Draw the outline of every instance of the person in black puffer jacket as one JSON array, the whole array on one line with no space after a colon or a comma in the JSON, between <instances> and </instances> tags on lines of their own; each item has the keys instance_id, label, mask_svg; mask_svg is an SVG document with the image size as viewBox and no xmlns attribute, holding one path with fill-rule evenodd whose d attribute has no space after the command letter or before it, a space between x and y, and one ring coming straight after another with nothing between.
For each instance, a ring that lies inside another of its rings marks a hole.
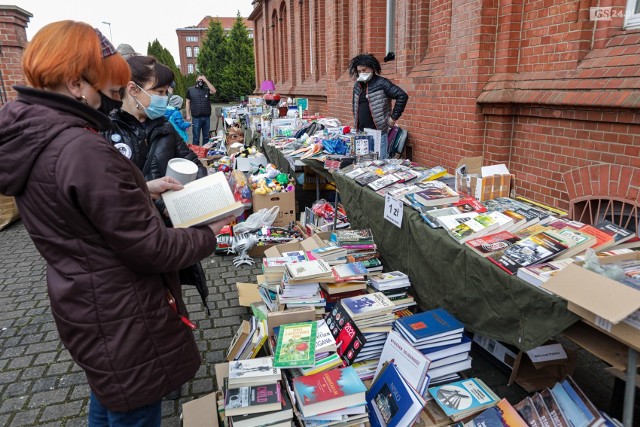
<instances>
[{"instance_id":1,"label":"person in black puffer jacket","mask_svg":"<svg viewBox=\"0 0 640 427\"><path fill-rule=\"evenodd\" d=\"M207 171L193 151L189 149L184 141L165 118L164 113L168 104L167 91L174 78L173 72L151 56L134 56L127 59L132 75L132 80L124 90L122 109L111 111L110 116L115 129L105 135L123 155L133 161L143 173L147 181L165 176L168 163L172 158L184 158L196 164L199 169L196 179L206 176ZM167 224L171 224L164 214L165 209L162 200L157 200L156 204Z\"/></svg>"},{"instance_id":2,"label":"person in black puffer jacket","mask_svg":"<svg viewBox=\"0 0 640 427\"><path fill-rule=\"evenodd\" d=\"M365 128L380 130L382 134L380 158L385 159L388 155L387 139L388 131L397 123L405 108L409 97L402 89L387 79L380 76L381 68L379 61L372 54L360 54L350 60L348 69L350 77L357 78L354 86L352 103L354 118L354 123L357 130L361 131ZM395 105L391 109L391 100L395 100Z\"/></svg>"}]
</instances>

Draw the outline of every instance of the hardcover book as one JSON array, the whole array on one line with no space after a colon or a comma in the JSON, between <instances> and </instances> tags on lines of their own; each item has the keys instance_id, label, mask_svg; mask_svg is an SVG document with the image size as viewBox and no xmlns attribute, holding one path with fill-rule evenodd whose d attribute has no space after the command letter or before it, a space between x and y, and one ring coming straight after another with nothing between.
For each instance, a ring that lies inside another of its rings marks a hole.
<instances>
[{"instance_id":1,"label":"hardcover book","mask_svg":"<svg viewBox=\"0 0 640 427\"><path fill-rule=\"evenodd\" d=\"M529 426L538 427L554 427L543 423L530 397L526 397L526 398L514 405L514 407L518 413L522 418Z\"/></svg>"},{"instance_id":2,"label":"hardcover book","mask_svg":"<svg viewBox=\"0 0 640 427\"><path fill-rule=\"evenodd\" d=\"M325 317L326 322L336 342L337 352L343 360L345 366L351 365L354 361L366 343L366 339L342 305L340 300Z\"/></svg>"},{"instance_id":3,"label":"hardcover book","mask_svg":"<svg viewBox=\"0 0 640 427\"><path fill-rule=\"evenodd\" d=\"M395 331L391 331L388 335L382 351L374 378L379 375L385 362L392 363L396 366L399 372L418 392L422 394L428 385L428 377L427 372L430 365L430 360L399 334Z\"/></svg>"},{"instance_id":4,"label":"hardcover book","mask_svg":"<svg viewBox=\"0 0 640 427\"><path fill-rule=\"evenodd\" d=\"M396 321L395 326L410 342L419 343L435 340L450 335L462 333L465 326L443 308L439 308L432 310L401 318Z\"/></svg>"},{"instance_id":5,"label":"hardcover book","mask_svg":"<svg viewBox=\"0 0 640 427\"><path fill-rule=\"evenodd\" d=\"M352 367L345 367L307 376L301 376L293 379L294 392L300 409L304 417L308 417L345 408L364 404L366 388Z\"/></svg>"},{"instance_id":6,"label":"hardcover book","mask_svg":"<svg viewBox=\"0 0 640 427\"><path fill-rule=\"evenodd\" d=\"M372 427L401 427L413 425L425 405L425 401L420 396L400 373L394 364L387 364L373 383L366 395L366 399L369 412L369 416Z\"/></svg>"},{"instance_id":7,"label":"hardcover book","mask_svg":"<svg viewBox=\"0 0 640 427\"><path fill-rule=\"evenodd\" d=\"M336 281L347 281L350 279L355 278L358 280L364 279L364 275L368 275L368 271L364 264L360 262L354 262L333 266L332 269L333 275Z\"/></svg>"},{"instance_id":8,"label":"hardcover book","mask_svg":"<svg viewBox=\"0 0 640 427\"><path fill-rule=\"evenodd\" d=\"M317 323L315 322L308 322L288 324L281 325L278 333L277 344L274 356L274 367L285 368L314 366L315 360L315 349L317 334Z\"/></svg>"},{"instance_id":9,"label":"hardcover book","mask_svg":"<svg viewBox=\"0 0 640 427\"><path fill-rule=\"evenodd\" d=\"M280 383L275 384L234 388L228 388L225 392L225 416L232 416L257 413L278 410L282 409Z\"/></svg>"},{"instance_id":10,"label":"hardcover book","mask_svg":"<svg viewBox=\"0 0 640 427\"><path fill-rule=\"evenodd\" d=\"M551 418L553 422L556 427L570 427L561 410L551 392L549 388L545 388L539 393L545 404L549 412Z\"/></svg>"},{"instance_id":11,"label":"hardcover book","mask_svg":"<svg viewBox=\"0 0 640 427\"><path fill-rule=\"evenodd\" d=\"M429 388L429 392L446 415L454 421L457 421L470 415L496 405L500 400L491 389L486 386L482 381L476 378L470 378L439 386Z\"/></svg>"}]
</instances>

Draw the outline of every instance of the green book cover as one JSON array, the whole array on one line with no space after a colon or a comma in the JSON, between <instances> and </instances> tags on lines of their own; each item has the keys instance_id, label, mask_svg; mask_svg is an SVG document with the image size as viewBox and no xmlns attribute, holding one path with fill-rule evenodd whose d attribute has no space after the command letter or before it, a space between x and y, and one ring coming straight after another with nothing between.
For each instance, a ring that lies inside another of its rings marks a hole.
<instances>
[{"instance_id":1,"label":"green book cover","mask_svg":"<svg viewBox=\"0 0 640 427\"><path fill-rule=\"evenodd\" d=\"M304 367L314 366L315 360L315 350L317 331L317 322L303 322L301 323L285 324L280 326L278 333L277 345L275 351L273 366L281 368Z\"/></svg>"}]
</instances>

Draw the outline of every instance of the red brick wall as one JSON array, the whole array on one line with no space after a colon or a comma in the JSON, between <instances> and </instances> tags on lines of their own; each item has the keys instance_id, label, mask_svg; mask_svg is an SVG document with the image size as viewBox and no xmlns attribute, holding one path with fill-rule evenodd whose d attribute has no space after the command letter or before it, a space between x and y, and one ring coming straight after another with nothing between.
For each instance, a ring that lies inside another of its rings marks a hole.
<instances>
[{"instance_id":1,"label":"red brick wall","mask_svg":"<svg viewBox=\"0 0 640 427\"><path fill-rule=\"evenodd\" d=\"M6 91L6 96L7 100L14 100L17 94L12 88L12 85L21 85L26 83L22 69L22 55L27 43L26 29L29 19L32 15L28 12L16 6L0 6L0 71L3 81L3 87L0 87L0 92Z\"/></svg>"},{"instance_id":2,"label":"red brick wall","mask_svg":"<svg viewBox=\"0 0 640 427\"><path fill-rule=\"evenodd\" d=\"M486 164L505 163L516 175L517 194L566 209L570 198L563 176L575 168L606 165L640 168L640 127L640 30L623 30L623 18L595 22L589 20L590 0L538 0L530 2L503 0L447 1L396 0L396 60L383 65L383 74L404 89L411 97L399 124L408 130L415 160L426 165L440 164L452 170L462 157L484 155ZM346 124L352 123L351 92L353 85L346 72L347 59L361 52L371 52L380 60L385 56L386 0L327 1L323 0L304 0L313 39L308 54L314 57L312 78L303 78L303 67L284 64L296 77L289 82L275 81L280 94L310 98L311 109L337 117ZM597 5L623 13L626 0L600 0ZM258 7L270 11L278 8L279 1L263 0ZM326 74L320 73L318 60L326 53ZM300 20L299 2L294 2L293 21ZM307 57L294 45L292 58ZM256 26L264 20L265 13L254 17Z\"/></svg>"}]
</instances>

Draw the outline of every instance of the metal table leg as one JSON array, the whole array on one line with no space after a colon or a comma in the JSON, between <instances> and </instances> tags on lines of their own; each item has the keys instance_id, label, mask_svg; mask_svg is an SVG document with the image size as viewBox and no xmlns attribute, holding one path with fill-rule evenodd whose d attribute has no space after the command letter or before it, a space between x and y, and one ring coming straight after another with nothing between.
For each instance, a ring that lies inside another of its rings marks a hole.
<instances>
[{"instance_id":1,"label":"metal table leg","mask_svg":"<svg viewBox=\"0 0 640 427\"><path fill-rule=\"evenodd\" d=\"M628 362L626 379L623 412L623 423L624 427L632 427L633 425L634 406L635 398L635 389L637 358L637 352L633 349L629 348L628 353Z\"/></svg>"}]
</instances>

